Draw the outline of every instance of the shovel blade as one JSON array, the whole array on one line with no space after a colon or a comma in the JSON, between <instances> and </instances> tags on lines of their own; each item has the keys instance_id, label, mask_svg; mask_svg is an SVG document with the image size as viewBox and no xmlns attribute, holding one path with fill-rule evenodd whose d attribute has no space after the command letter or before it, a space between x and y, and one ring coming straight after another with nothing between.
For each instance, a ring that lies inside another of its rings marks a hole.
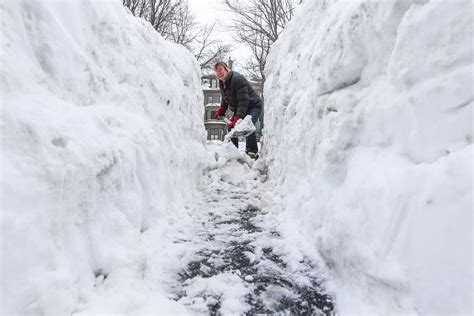
<instances>
[{"instance_id":1,"label":"shovel blade","mask_svg":"<svg viewBox=\"0 0 474 316\"><path fill-rule=\"evenodd\" d=\"M246 137L250 135L256 131L237 131L232 134L231 138Z\"/></svg>"}]
</instances>

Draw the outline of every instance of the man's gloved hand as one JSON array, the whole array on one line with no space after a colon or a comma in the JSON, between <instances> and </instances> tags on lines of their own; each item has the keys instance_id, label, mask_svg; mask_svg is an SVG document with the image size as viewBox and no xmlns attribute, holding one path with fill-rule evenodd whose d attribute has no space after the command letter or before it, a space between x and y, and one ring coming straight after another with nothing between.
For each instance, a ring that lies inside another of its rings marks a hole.
<instances>
[{"instance_id":1,"label":"man's gloved hand","mask_svg":"<svg viewBox=\"0 0 474 316\"><path fill-rule=\"evenodd\" d=\"M234 117L232 122L228 124L228 126L230 129L234 127L237 121L239 120L239 116L234 116Z\"/></svg>"},{"instance_id":2,"label":"man's gloved hand","mask_svg":"<svg viewBox=\"0 0 474 316\"><path fill-rule=\"evenodd\" d=\"M219 107L218 111L217 111L215 116L217 120L218 119L220 118L218 117L224 116L226 112L226 111L223 107Z\"/></svg>"}]
</instances>

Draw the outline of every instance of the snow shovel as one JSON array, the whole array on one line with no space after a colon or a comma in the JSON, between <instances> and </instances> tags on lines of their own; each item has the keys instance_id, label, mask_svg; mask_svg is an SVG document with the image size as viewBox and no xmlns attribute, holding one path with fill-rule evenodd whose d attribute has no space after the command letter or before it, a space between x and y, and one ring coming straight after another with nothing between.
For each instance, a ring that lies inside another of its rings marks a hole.
<instances>
[{"instance_id":1,"label":"snow shovel","mask_svg":"<svg viewBox=\"0 0 474 316\"><path fill-rule=\"evenodd\" d=\"M239 119L232 130L224 137L229 138L247 137L256 131L256 127L254 125L252 121L252 117L248 114L243 120ZM232 123L231 122L228 118L224 117L224 121L228 124Z\"/></svg>"}]
</instances>

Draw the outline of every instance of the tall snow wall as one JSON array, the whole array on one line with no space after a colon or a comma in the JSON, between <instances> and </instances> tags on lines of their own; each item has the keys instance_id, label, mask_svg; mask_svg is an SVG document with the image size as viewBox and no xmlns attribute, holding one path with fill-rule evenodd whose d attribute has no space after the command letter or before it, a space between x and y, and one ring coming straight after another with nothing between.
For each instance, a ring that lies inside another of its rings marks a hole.
<instances>
[{"instance_id":1,"label":"tall snow wall","mask_svg":"<svg viewBox=\"0 0 474 316\"><path fill-rule=\"evenodd\" d=\"M345 1L319 0L303 2L292 21L272 49L267 63L265 88L266 114L265 142L270 176L285 201L286 212L282 216L285 222L297 221L293 233L302 235L322 256L336 279L335 296L341 313L374 313L378 314L414 312L424 314L467 314L472 312L472 165L473 159L472 2L463 0L449 1L428 0L398 1Z\"/></svg>"},{"instance_id":2,"label":"tall snow wall","mask_svg":"<svg viewBox=\"0 0 474 316\"><path fill-rule=\"evenodd\" d=\"M112 282L127 275L133 280L146 274L147 257L141 234L154 226L165 225L164 219L180 208L186 195L195 190L205 149L205 135L202 123L202 96L199 65L184 48L166 41L147 23L128 14L119 1L39 1L21 0L3 2L0 6L2 23L1 56L1 131L2 135L1 168L1 264L1 313L7 315L64 315L79 311L97 280L107 278ZM111 312L129 298L124 295L100 312ZM131 283L123 286L130 288L135 286Z\"/></svg>"}]
</instances>

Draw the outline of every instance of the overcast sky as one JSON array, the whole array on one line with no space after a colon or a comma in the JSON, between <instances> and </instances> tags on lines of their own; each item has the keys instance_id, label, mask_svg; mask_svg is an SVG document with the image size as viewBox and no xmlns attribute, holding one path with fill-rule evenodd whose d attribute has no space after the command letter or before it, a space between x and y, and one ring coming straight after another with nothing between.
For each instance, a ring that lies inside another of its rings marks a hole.
<instances>
[{"instance_id":1,"label":"overcast sky","mask_svg":"<svg viewBox=\"0 0 474 316\"><path fill-rule=\"evenodd\" d=\"M225 7L222 4L222 0L188 0L191 7L193 11L197 17L200 22L204 22L208 20L216 19L216 18L225 13L221 10Z\"/></svg>"},{"instance_id":2,"label":"overcast sky","mask_svg":"<svg viewBox=\"0 0 474 316\"><path fill-rule=\"evenodd\" d=\"M230 55L236 62L236 68L238 71L238 64L243 62L243 60L249 57L250 51L241 44L235 43L232 38L232 34L225 27L231 25L232 15L225 10L225 6L223 4L223 0L188 0L191 7L199 22L204 23L217 20L217 23L215 31L215 36L227 43L233 44L234 48Z\"/></svg>"}]
</instances>

